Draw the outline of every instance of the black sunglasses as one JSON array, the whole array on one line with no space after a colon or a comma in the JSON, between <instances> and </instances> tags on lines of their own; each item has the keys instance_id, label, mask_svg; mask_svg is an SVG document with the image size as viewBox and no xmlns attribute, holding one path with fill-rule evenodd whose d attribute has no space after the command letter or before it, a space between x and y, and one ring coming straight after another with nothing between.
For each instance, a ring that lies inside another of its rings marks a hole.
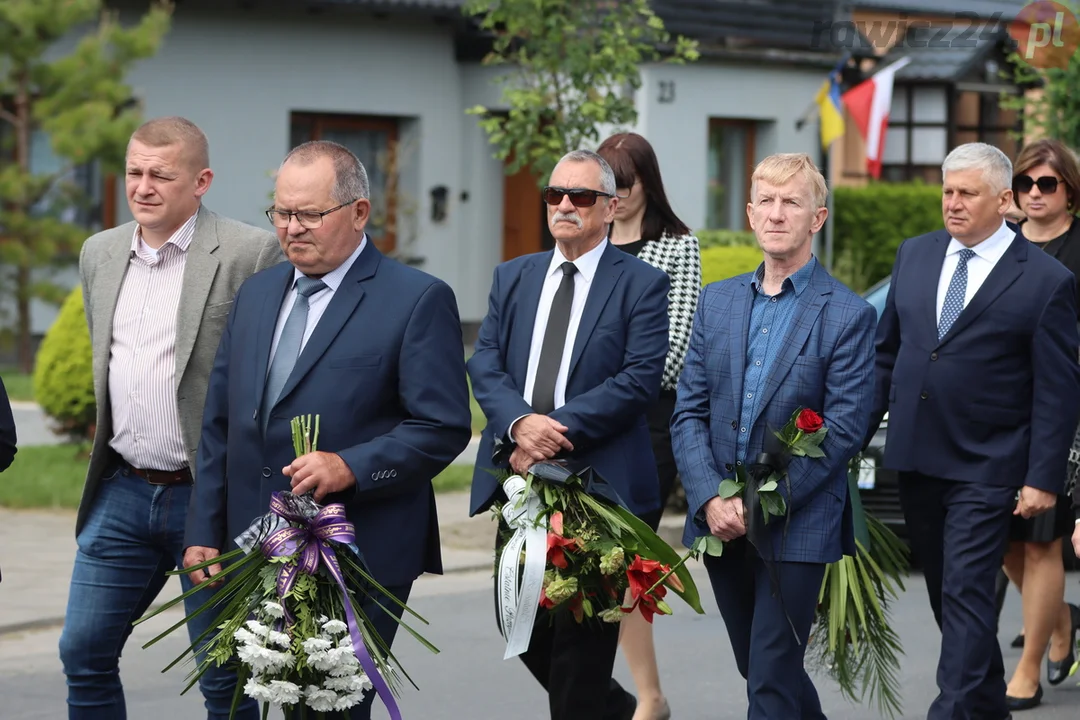
<instances>
[{"instance_id":1,"label":"black sunglasses","mask_svg":"<svg viewBox=\"0 0 1080 720\"><path fill-rule=\"evenodd\" d=\"M560 205L564 196L569 198L574 207L589 207L595 205L598 197L615 197L612 194L589 189L575 188L564 188L547 186L542 189L542 196L545 203L552 206Z\"/></svg>"},{"instance_id":2,"label":"black sunglasses","mask_svg":"<svg viewBox=\"0 0 1080 720\"><path fill-rule=\"evenodd\" d=\"M1045 176L1035 179L1027 175L1019 175L1013 180L1014 193L1029 193L1036 184L1043 195L1055 194L1059 185L1059 180L1055 177L1049 176Z\"/></svg>"}]
</instances>

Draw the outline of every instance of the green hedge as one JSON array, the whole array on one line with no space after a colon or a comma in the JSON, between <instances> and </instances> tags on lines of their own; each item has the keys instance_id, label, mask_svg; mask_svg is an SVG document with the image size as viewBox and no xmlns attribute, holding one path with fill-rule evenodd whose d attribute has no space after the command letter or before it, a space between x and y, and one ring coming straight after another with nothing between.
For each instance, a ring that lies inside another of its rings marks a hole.
<instances>
[{"instance_id":1,"label":"green hedge","mask_svg":"<svg viewBox=\"0 0 1080 720\"><path fill-rule=\"evenodd\" d=\"M93 383L91 343L85 318L81 288L77 286L69 295L61 307L58 317L46 334L37 354L33 379L35 398L47 416L56 422L60 430L77 439L92 439L96 413Z\"/></svg>"},{"instance_id":2,"label":"green hedge","mask_svg":"<svg viewBox=\"0 0 1080 720\"><path fill-rule=\"evenodd\" d=\"M753 232L724 229L703 229L695 232L701 248L741 246L752 247L759 247Z\"/></svg>"},{"instance_id":3,"label":"green hedge","mask_svg":"<svg viewBox=\"0 0 1080 720\"><path fill-rule=\"evenodd\" d=\"M862 187L838 187L834 189L834 275L857 292L862 292L891 273L897 249L904 239L929 232L943 227L940 186L916 183L875 183Z\"/></svg>"},{"instance_id":4,"label":"green hedge","mask_svg":"<svg viewBox=\"0 0 1080 720\"><path fill-rule=\"evenodd\" d=\"M756 270L761 263L763 258L761 250L756 245L753 247L736 246L730 247L712 247L701 250L702 280L703 286L713 282Z\"/></svg>"}]
</instances>

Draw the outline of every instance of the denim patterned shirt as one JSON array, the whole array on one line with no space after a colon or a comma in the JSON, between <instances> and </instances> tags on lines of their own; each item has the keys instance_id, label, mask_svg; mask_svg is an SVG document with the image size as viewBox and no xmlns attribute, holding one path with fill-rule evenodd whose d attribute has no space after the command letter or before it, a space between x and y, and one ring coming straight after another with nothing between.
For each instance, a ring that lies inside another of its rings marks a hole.
<instances>
[{"instance_id":1,"label":"denim patterned shirt","mask_svg":"<svg viewBox=\"0 0 1080 720\"><path fill-rule=\"evenodd\" d=\"M765 264L760 265L750 284L752 299L748 336L739 432L737 440L737 461L745 466L748 444L752 429L752 422L758 410L758 400L767 378L771 367L779 353L798 302L797 298L806 288L817 264L816 258L811 257L810 261L782 283L780 292L773 296L766 295L761 288Z\"/></svg>"}]
</instances>

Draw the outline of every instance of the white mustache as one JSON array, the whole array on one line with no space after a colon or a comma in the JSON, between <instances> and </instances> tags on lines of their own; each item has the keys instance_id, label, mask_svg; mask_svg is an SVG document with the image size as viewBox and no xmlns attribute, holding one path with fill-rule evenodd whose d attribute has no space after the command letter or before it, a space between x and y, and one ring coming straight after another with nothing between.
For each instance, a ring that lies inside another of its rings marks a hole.
<instances>
[{"instance_id":1,"label":"white mustache","mask_svg":"<svg viewBox=\"0 0 1080 720\"><path fill-rule=\"evenodd\" d=\"M566 213L556 212L551 222L556 223L563 220L573 222L579 229L583 227L583 222L579 215L575 213Z\"/></svg>"}]
</instances>

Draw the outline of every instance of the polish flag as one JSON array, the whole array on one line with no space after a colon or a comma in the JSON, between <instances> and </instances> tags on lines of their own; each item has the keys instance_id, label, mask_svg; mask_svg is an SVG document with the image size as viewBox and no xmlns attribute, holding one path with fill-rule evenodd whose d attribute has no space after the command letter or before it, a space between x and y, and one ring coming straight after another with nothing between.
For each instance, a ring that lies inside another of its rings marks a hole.
<instances>
[{"instance_id":1,"label":"polish flag","mask_svg":"<svg viewBox=\"0 0 1080 720\"><path fill-rule=\"evenodd\" d=\"M911 57L904 57L876 73L871 77L843 94L841 98L856 124L865 142L868 172L876 179L880 178L881 166L892 96L893 83L896 72L911 62Z\"/></svg>"}]
</instances>

